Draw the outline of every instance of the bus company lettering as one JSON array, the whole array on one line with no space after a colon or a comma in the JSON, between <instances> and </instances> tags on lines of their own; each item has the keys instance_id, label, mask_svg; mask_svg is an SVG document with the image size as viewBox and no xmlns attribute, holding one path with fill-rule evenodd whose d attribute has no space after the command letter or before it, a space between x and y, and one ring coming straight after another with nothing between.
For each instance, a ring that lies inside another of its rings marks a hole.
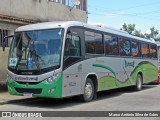
<instances>
[{"instance_id":1,"label":"bus company lettering","mask_svg":"<svg viewBox=\"0 0 160 120\"><path fill-rule=\"evenodd\" d=\"M104 60L100 59L101 58L96 58L96 62L99 63L104 63Z\"/></svg>"},{"instance_id":2,"label":"bus company lettering","mask_svg":"<svg viewBox=\"0 0 160 120\"><path fill-rule=\"evenodd\" d=\"M125 60L125 68L131 66L129 67L133 67L134 69L135 62L133 61L134 62L129 62Z\"/></svg>"},{"instance_id":3,"label":"bus company lettering","mask_svg":"<svg viewBox=\"0 0 160 120\"><path fill-rule=\"evenodd\" d=\"M38 79L38 77L16 77L15 79L19 81L19 80L26 81L37 81Z\"/></svg>"}]
</instances>

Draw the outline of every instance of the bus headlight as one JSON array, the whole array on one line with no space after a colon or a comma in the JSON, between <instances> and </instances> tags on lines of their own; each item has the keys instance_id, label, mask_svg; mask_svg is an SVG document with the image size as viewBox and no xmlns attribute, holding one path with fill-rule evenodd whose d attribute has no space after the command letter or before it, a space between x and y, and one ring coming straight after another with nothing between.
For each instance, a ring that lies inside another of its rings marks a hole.
<instances>
[{"instance_id":1,"label":"bus headlight","mask_svg":"<svg viewBox=\"0 0 160 120\"><path fill-rule=\"evenodd\" d=\"M45 80L46 83L50 83L53 82L59 77L60 73L56 73L58 74L55 74L52 76L46 79Z\"/></svg>"}]
</instances>

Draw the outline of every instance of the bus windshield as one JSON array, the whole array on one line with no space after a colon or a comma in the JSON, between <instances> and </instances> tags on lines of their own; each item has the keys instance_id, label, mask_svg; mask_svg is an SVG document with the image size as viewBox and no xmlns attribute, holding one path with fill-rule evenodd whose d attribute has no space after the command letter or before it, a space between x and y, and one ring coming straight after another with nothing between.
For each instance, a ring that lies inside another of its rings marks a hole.
<instances>
[{"instance_id":1,"label":"bus windshield","mask_svg":"<svg viewBox=\"0 0 160 120\"><path fill-rule=\"evenodd\" d=\"M60 66L60 61L61 45L63 37L63 33L64 31L65 30L61 29L56 28L58 29L44 30L38 30L22 32L16 32L13 39L10 49L8 65L9 67L10 68L18 70L39 70L51 67Z\"/></svg>"}]
</instances>

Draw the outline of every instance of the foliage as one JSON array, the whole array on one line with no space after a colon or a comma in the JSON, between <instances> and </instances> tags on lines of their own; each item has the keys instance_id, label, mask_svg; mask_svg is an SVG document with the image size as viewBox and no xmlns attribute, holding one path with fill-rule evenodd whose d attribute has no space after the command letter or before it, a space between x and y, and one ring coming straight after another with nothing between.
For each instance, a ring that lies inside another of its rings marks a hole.
<instances>
[{"instance_id":1,"label":"foliage","mask_svg":"<svg viewBox=\"0 0 160 120\"><path fill-rule=\"evenodd\" d=\"M128 24L128 26L125 22L124 25L122 27L123 30L129 32L127 33L132 34L135 29L135 24Z\"/></svg>"},{"instance_id":2,"label":"foliage","mask_svg":"<svg viewBox=\"0 0 160 120\"><path fill-rule=\"evenodd\" d=\"M144 36L140 30L135 30L134 33L135 36L145 38L145 34Z\"/></svg>"},{"instance_id":3,"label":"foliage","mask_svg":"<svg viewBox=\"0 0 160 120\"><path fill-rule=\"evenodd\" d=\"M155 41L160 41L160 36L159 38L155 38Z\"/></svg>"},{"instance_id":4,"label":"foliage","mask_svg":"<svg viewBox=\"0 0 160 120\"><path fill-rule=\"evenodd\" d=\"M160 37L159 39L157 36L159 33L159 31L157 29L156 30L154 26L150 28L150 33L141 34L143 33L139 30L135 29L136 25L135 27L135 24L128 24L128 26L125 22L123 26L122 24L122 30L123 30L129 33L130 34L140 37L150 39L155 39L156 41L160 41Z\"/></svg>"},{"instance_id":5,"label":"foliage","mask_svg":"<svg viewBox=\"0 0 160 120\"><path fill-rule=\"evenodd\" d=\"M147 38L151 39L150 38L156 39L157 35L159 34L158 30L155 29L155 27L151 27L150 30L151 33L147 34L149 33L145 33L146 38Z\"/></svg>"}]
</instances>

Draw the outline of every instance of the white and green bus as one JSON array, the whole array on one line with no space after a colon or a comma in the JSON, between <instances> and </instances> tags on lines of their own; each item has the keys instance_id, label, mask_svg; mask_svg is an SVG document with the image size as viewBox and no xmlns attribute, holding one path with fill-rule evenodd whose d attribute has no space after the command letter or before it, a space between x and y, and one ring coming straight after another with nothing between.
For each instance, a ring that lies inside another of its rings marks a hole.
<instances>
[{"instance_id":1,"label":"white and green bus","mask_svg":"<svg viewBox=\"0 0 160 120\"><path fill-rule=\"evenodd\" d=\"M40 23L19 27L15 32L10 48L8 63L8 75L7 82L9 93L13 95L26 95L38 97L61 98L80 95L83 101L88 102L95 98L98 91L113 89L130 86L134 86L136 90L142 90L142 84L147 84L157 79L158 68L157 70L158 63L156 43L152 41L130 35L128 33L110 28L88 25L89 24L73 21L66 22L52 22Z\"/></svg>"},{"instance_id":2,"label":"white and green bus","mask_svg":"<svg viewBox=\"0 0 160 120\"><path fill-rule=\"evenodd\" d=\"M158 49L157 47L158 60L158 66L160 66L160 42L156 42L157 44Z\"/></svg>"}]
</instances>

